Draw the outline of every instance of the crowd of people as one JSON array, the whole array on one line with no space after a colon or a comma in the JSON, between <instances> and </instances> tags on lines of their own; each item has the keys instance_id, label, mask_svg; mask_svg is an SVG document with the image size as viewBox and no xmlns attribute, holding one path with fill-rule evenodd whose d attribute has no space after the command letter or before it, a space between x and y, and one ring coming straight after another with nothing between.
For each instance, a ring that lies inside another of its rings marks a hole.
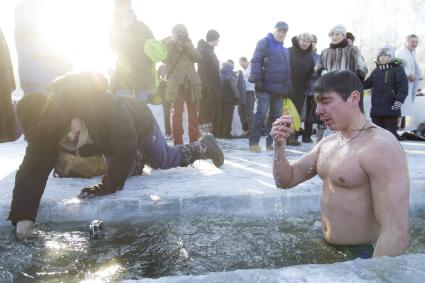
<instances>
[{"instance_id":1,"label":"crowd of people","mask_svg":"<svg viewBox=\"0 0 425 283\"><path fill-rule=\"evenodd\" d=\"M328 243L351 245L377 243L375 255L397 255L405 249L408 176L405 161L392 168L366 167L373 155L388 156L388 164L394 164L394 157L405 160L404 154L388 131L398 139L397 128L406 126L403 117L411 114L416 91L421 75L414 53L419 41L416 35L407 36L405 45L396 52L394 47L384 46L376 52L376 68L369 74L367 66L358 48L353 44L355 37L339 24L329 30L330 46L319 53L316 48L317 36L306 32L293 37L289 49L283 44L289 29L287 22L279 21L266 36L258 41L251 59L239 57L240 71L232 60L219 61L214 51L220 40L220 33L212 28L194 47L186 26L178 24L173 27L169 37L157 41L148 26L137 18L130 0L116 0L114 18L110 30L110 47L117 57L115 71L109 80L102 74L91 72L71 73L72 66L57 51L49 51L32 30L37 29L36 1L22 1L16 11L16 43L20 81L24 96L16 107L17 124L11 93L15 88L10 55L4 37L0 37L1 74L0 95L0 141L14 141L23 132L28 143L24 159L17 173L9 219L16 225L18 233L26 234L33 225L48 176L54 167L60 151L82 156L104 155L107 169L100 184L82 189L81 198L111 194L122 189L127 178L144 165L164 169L188 165L199 159L211 159L215 166L221 167L225 157L214 138L232 139L236 137L232 130L233 113L237 105L242 129L241 138L248 138L249 151L262 152L260 145L261 136L266 136L266 150L275 150L274 169L276 185L282 188L291 187L317 174L324 178L324 191L329 197L321 217L328 219L323 228ZM326 161L337 157L341 160L356 160L358 182L348 186L357 188L356 199L364 201L363 212L358 212L349 224L342 222L350 217L342 209L335 218L336 204L344 198L342 194L331 201L334 187L346 188L348 168L344 161L336 165ZM284 152L285 145L294 146L313 142L314 124L317 144L311 152L293 165L288 164ZM161 131L147 104L159 100L163 104L165 133ZM303 128L293 129L293 117L285 112L285 102L290 100L304 122ZM372 104L370 114L373 124L365 118L363 107L363 89L371 89ZM390 172L400 169L401 177L390 184L391 177L383 180L378 177L380 169ZM187 111L189 144L183 142L183 111ZM357 227L358 232L350 235L347 231L331 230L330 226L347 227ZM355 158L342 149L355 146L364 153ZM390 209L384 203L402 199L402 204ZM326 127L338 134L324 137ZM389 218L396 216L402 218L396 226ZM391 242L388 233L399 239L397 245ZM158 71L155 64L161 61L165 64ZM376 192L382 186L388 188L383 194ZM168 145L166 139L172 139L174 146ZM25 12L33 8L31 17ZM396 184L403 189L395 192Z\"/></svg>"}]
</instances>

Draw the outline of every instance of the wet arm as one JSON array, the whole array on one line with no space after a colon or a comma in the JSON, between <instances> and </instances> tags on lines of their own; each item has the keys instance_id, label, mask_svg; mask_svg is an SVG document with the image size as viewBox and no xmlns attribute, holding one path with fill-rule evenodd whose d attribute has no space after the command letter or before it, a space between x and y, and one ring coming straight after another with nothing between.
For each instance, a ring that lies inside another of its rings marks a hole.
<instances>
[{"instance_id":1,"label":"wet arm","mask_svg":"<svg viewBox=\"0 0 425 283\"><path fill-rule=\"evenodd\" d=\"M274 158L273 165L273 173L275 182L277 187L284 189L290 188L311 178L317 174L316 167L318 157L319 149L319 144L310 152L303 156L298 160L290 164L286 156L285 147L284 145L275 148Z\"/></svg>"}]
</instances>

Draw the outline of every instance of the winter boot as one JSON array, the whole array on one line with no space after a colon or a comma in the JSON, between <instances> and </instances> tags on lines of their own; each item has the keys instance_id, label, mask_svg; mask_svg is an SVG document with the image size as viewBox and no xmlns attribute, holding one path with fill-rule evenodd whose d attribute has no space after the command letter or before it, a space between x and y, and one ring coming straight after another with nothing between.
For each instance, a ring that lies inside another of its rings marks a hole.
<instances>
[{"instance_id":1,"label":"winter boot","mask_svg":"<svg viewBox=\"0 0 425 283\"><path fill-rule=\"evenodd\" d=\"M213 135L211 134L207 134L202 137L199 141L186 145L179 146L182 154L182 161L181 166L185 167L193 163L194 161L202 159L211 159L213 163L217 168L222 166L224 162L224 157L223 153L219 147Z\"/></svg>"}]
</instances>

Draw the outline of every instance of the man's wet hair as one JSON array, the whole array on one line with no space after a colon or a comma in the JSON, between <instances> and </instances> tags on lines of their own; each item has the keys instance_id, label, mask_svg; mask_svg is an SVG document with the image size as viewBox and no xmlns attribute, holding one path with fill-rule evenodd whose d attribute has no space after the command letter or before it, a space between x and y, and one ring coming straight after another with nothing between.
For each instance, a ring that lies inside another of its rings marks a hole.
<instances>
[{"instance_id":1,"label":"man's wet hair","mask_svg":"<svg viewBox=\"0 0 425 283\"><path fill-rule=\"evenodd\" d=\"M320 100L323 95L330 92L334 92L341 96L344 102L349 98L353 91L356 91L360 93L360 100L359 105L361 112L364 112L363 103L363 85L361 81L355 73L351 71L347 70L339 71L330 72L322 76L316 83L314 87L315 97Z\"/></svg>"}]
</instances>

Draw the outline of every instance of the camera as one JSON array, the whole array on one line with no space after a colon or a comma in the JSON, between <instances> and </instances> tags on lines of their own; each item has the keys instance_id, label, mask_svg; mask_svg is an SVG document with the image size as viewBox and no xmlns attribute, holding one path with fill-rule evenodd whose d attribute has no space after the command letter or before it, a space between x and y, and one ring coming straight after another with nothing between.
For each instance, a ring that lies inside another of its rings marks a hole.
<instances>
[{"instance_id":1,"label":"camera","mask_svg":"<svg viewBox=\"0 0 425 283\"><path fill-rule=\"evenodd\" d=\"M104 232L104 222L96 219L92 221L89 226L89 232L90 238L95 239L97 239L103 236Z\"/></svg>"}]
</instances>

